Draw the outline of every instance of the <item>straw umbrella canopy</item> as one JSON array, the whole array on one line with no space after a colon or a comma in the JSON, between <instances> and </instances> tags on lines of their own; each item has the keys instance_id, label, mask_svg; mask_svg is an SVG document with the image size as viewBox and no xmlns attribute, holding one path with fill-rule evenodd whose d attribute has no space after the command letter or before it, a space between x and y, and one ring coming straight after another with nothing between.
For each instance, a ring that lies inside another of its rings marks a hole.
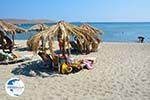
<instances>
[{"instance_id":1,"label":"straw umbrella canopy","mask_svg":"<svg viewBox=\"0 0 150 100\"><path fill-rule=\"evenodd\" d=\"M99 36L98 37L99 33L101 36L104 32L103 31L92 26L88 24L83 24L79 27L86 30L99 42L102 41L98 38Z\"/></svg>"},{"instance_id":2,"label":"straw umbrella canopy","mask_svg":"<svg viewBox=\"0 0 150 100\"><path fill-rule=\"evenodd\" d=\"M26 32L26 30L17 26L10 23L6 22L2 20L0 20L0 27L4 32L8 34L8 33L12 34L13 44L14 42L14 36L17 32L18 33Z\"/></svg>"},{"instance_id":3,"label":"straw umbrella canopy","mask_svg":"<svg viewBox=\"0 0 150 100\"><path fill-rule=\"evenodd\" d=\"M29 27L29 31L42 31L47 29L49 27L47 25L43 24L37 24L35 25L30 28Z\"/></svg>"},{"instance_id":4,"label":"straw umbrella canopy","mask_svg":"<svg viewBox=\"0 0 150 100\"><path fill-rule=\"evenodd\" d=\"M44 31L42 31L33 36L27 41L27 45L32 48L33 51L37 52L40 47L40 42L44 44L46 44L46 42L48 42L49 48L51 53L53 53L53 45L55 35L58 38L56 39L60 38L65 41L66 45L64 45L64 49L65 48L69 47L69 40L72 35L76 36L78 39L82 47L83 45L82 46L83 41L87 44L91 42L94 42L93 37L90 37L92 36L88 33L89 32L85 30L80 28L79 27L68 23L63 21L61 21L57 23Z\"/></svg>"}]
</instances>

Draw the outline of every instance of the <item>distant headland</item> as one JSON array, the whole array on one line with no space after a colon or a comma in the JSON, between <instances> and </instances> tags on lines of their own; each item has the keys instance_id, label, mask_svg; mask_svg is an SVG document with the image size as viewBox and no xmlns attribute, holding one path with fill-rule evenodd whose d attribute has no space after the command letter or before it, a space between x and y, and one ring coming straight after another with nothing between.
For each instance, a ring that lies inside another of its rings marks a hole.
<instances>
[{"instance_id":1,"label":"distant headland","mask_svg":"<svg viewBox=\"0 0 150 100\"><path fill-rule=\"evenodd\" d=\"M51 23L55 22L55 21L48 19L36 19L32 20L24 19L12 19L9 18L5 19L1 19L3 20L13 24L31 24L44 23Z\"/></svg>"}]
</instances>

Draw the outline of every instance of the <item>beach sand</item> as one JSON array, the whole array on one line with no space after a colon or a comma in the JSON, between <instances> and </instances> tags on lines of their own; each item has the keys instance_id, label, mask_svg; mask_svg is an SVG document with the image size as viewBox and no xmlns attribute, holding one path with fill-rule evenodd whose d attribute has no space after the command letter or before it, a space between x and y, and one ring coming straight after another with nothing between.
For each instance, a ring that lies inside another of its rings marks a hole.
<instances>
[{"instance_id":1,"label":"beach sand","mask_svg":"<svg viewBox=\"0 0 150 100\"><path fill-rule=\"evenodd\" d=\"M39 100L150 100L150 44L142 43L144 44L136 43L104 43L99 45L100 46L97 52L94 52L87 55L81 55L75 56L76 58L80 57L84 58L89 57L96 57L96 60L93 66L95 67L91 70L84 69L74 74L62 75L55 73L52 74L47 77L43 77L38 69L40 63L36 64L36 60L33 61L35 63L28 63L32 61L27 61L26 62L9 65L0 65L0 100ZM25 89L22 95L17 98L11 97L5 92L5 84L7 80L15 76L15 74L20 74L16 77L18 77L23 81L25 85ZM27 51L24 49L20 49L14 52L22 53L20 54L24 55L32 55L32 52ZM26 45L25 41L17 41L17 47L22 48ZM33 59L37 58L39 62L40 58L38 56L34 56ZM31 72L35 74L34 77L30 76ZM50 71L46 71L44 72L40 72L46 74Z\"/></svg>"}]
</instances>

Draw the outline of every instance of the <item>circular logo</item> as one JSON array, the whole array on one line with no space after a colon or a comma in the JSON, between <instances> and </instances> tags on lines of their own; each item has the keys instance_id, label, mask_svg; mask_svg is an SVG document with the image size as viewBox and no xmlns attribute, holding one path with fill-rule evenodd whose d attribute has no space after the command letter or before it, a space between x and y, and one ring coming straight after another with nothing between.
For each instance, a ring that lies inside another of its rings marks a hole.
<instances>
[{"instance_id":1,"label":"circular logo","mask_svg":"<svg viewBox=\"0 0 150 100\"><path fill-rule=\"evenodd\" d=\"M15 97L17 97L21 95L23 93L24 89L24 83L18 78L12 78L8 80L5 85L5 89L8 95Z\"/></svg>"}]
</instances>

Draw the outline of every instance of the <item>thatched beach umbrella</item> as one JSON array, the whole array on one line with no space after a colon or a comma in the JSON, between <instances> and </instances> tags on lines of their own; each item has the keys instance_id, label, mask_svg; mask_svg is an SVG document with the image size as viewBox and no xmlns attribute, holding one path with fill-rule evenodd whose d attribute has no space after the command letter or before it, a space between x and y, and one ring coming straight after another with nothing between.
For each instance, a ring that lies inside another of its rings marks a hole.
<instances>
[{"instance_id":1,"label":"thatched beach umbrella","mask_svg":"<svg viewBox=\"0 0 150 100\"><path fill-rule=\"evenodd\" d=\"M9 34L9 33L12 34L13 44L14 42L14 36L17 32L18 33L26 32L26 30L17 26L10 23L6 22L2 20L0 20L0 28L5 32Z\"/></svg>"},{"instance_id":2,"label":"thatched beach umbrella","mask_svg":"<svg viewBox=\"0 0 150 100\"><path fill-rule=\"evenodd\" d=\"M80 27L90 32L91 33L95 34L96 33L102 35L103 33L103 31L92 26L88 24L82 24Z\"/></svg>"},{"instance_id":3,"label":"thatched beach umbrella","mask_svg":"<svg viewBox=\"0 0 150 100\"><path fill-rule=\"evenodd\" d=\"M82 44L79 46L83 47L84 44L87 45L92 42L94 42L94 38L92 37L91 36L88 32L88 31L85 30L80 28L80 27L67 23L63 21L61 21L57 23L44 31L42 31L37 34L33 36L27 41L27 45L32 48L33 51L37 52L40 47L40 43L42 43L42 45L45 46L44 43L45 45L48 41L49 48L51 53L53 53L53 47L54 37L56 36L58 40L59 44L60 43L59 39L63 41L63 46L66 50L67 47L68 49L70 44L69 40L71 36L76 36L77 40L78 38L78 43ZM42 47L44 48L46 47L44 47Z\"/></svg>"},{"instance_id":4,"label":"thatched beach umbrella","mask_svg":"<svg viewBox=\"0 0 150 100\"><path fill-rule=\"evenodd\" d=\"M92 26L88 24L83 24L79 27L86 30L99 42L102 41L97 37L99 37L98 34L102 35L104 32L103 31Z\"/></svg>"},{"instance_id":5,"label":"thatched beach umbrella","mask_svg":"<svg viewBox=\"0 0 150 100\"><path fill-rule=\"evenodd\" d=\"M49 27L47 25L43 24L37 24L28 29L30 31L42 31L47 29Z\"/></svg>"}]
</instances>

